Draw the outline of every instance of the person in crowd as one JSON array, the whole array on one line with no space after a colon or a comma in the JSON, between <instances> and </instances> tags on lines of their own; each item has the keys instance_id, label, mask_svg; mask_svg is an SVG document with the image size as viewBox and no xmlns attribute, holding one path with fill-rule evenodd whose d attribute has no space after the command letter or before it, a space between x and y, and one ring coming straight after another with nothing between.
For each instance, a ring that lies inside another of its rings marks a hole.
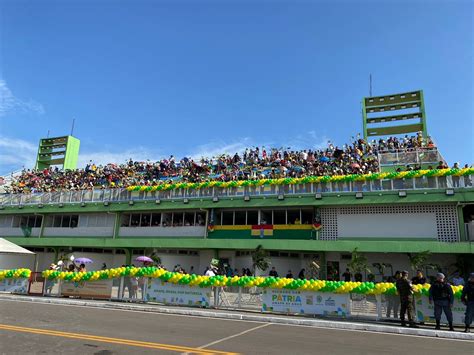
<instances>
[{"instance_id":1,"label":"person in crowd","mask_svg":"<svg viewBox=\"0 0 474 355\"><path fill-rule=\"evenodd\" d=\"M77 271L82 272L87 272L87 271L86 267L84 263L81 263L79 267L79 270Z\"/></svg>"},{"instance_id":2,"label":"person in crowd","mask_svg":"<svg viewBox=\"0 0 474 355\"><path fill-rule=\"evenodd\" d=\"M460 177L458 176L452 175L451 177L453 185L454 188L458 188L460 185ZM455 162L452 168L455 169L460 169L459 164L458 162Z\"/></svg>"},{"instance_id":3,"label":"person in crowd","mask_svg":"<svg viewBox=\"0 0 474 355\"><path fill-rule=\"evenodd\" d=\"M253 275L250 269L248 268L246 268L246 270L245 275L248 276L253 276Z\"/></svg>"},{"instance_id":4,"label":"person in crowd","mask_svg":"<svg viewBox=\"0 0 474 355\"><path fill-rule=\"evenodd\" d=\"M399 296L395 295L386 295L387 306L386 307L386 317L390 319L392 312L393 314L393 318L398 318L399 316L399 312L400 300ZM397 270L394 275L389 277L386 282L396 283L401 277L401 272Z\"/></svg>"},{"instance_id":5,"label":"person in crowd","mask_svg":"<svg viewBox=\"0 0 474 355\"><path fill-rule=\"evenodd\" d=\"M138 294L138 288L139 284L138 279L137 277L130 277L130 283L131 287L129 296L131 300L137 298Z\"/></svg>"},{"instance_id":6,"label":"person in crowd","mask_svg":"<svg viewBox=\"0 0 474 355\"><path fill-rule=\"evenodd\" d=\"M345 282L350 282L351 280L352 275L351 274L348 268L347 267L345 271L342 275Z\"/></svg>"},{"instance_id":7,"label":"person in crowd","mask_svg":"<svg viewBox=\"0 0 474 355\"><path fill-rule=\"evenodd\" d=\"M293 275L291 271L292 270L288 270L288 273L286 274L286 278L293 279Z\"/></svg>"},{"instance_id":8,"label":"person in crowd","mask_svg":"<svg viewBox=\"0 0 474 355\"><path fill-rule=\"evenodd\" d=\"M195 273L194 266L191 266L189 272L189 274L194 274Z\"/></svg>"},{"instance_id":9,"label":"person in crowd","mask_svg":"<svg viewBox=\"0 0 474 355\"><path fill-rule=\"evenodd\" d=\"M408 317L409 326L413 328L418 328L415 322L414 305L413 288L411 282L408 278L408 271L402 271L400 279L397 280L396 285L397 290L399 294L400 300L400 318L402 326L406 326L405 316L407 315Z\"/></svg>"},{"instance_id":10,"label":"person in crowd","mask_svg":"<svg viewBox=\"0 0 474 355\"><path fill-rule=\"evenodd\" d=\"M275 267L272 267L272 268L269 273L269 276L272 277L278 277L278 272L277 272Z\"/></svg>"},{"instance_id":11,"label":"person in crowd","mask_svg":"<svg viewBox=\"0 0 474 355\"><path fill-rule=\"evenodd\" d=\"M136 161L130 160L122 164L95 165L92 161L84 169L62 170L56 167L34 170L25 170L17 176L13 176L7 192L14 193L90 190L94 188L108 189L121 188L136 185L155 186L172 182L203 182L212 180L223 181L249 180L259 178L291 178L295 177L374 173L379 170L378 161L378 153L408 151L415 149L434 148L423 138L420 146L420 136L407 137L402 138L392 137L369 142L359 137L353 139L351 143L338 147L329 142L327 148L312 150L291 150L291 148L268 149L248 148L241 154L223 154L212 157L204 157L196 160L186 156L178 160L173 156L153 162L149 161ZM439 168L446 168L444 162L440 162ZM197 220L200 225L205 221Z\"/></svg>"},{"instance_id":12,"label":"person in crowd","mask_svg":"<svg viewBox=\"0 0 474 355\"><path fill-rule=\"evenodd\" d=\"M436 324L435 329L439 330L440 326L442 311L445 314L448 321L450 331L454 331L453 325L453 321L452 308L454 301L454 295L450 284L446 282L444 273L438 273L436 277L436 281L431 285L429 292L429 302L430 304L434 303L434 313Z\"/></svg>"},{"instance_id":13,"label":"person in crowd","mask_svg":"<svg viewBox=\"0 0 474 355\"><path fill-rule=\"evenodd\" d=\"M464 279L460 273L456 272L453 276L452 280L452 284L455 286L463 286L465 284Z\"/></svg>"},{"instance_id":14,"label":"person in crowd","mask_svg":"<svg viewBox=\"0 0 474 355\"><path fill-rule=\"evenodd\" d=\"M464 332L468 333L474 317L474 273L471 273L467 282L462 291L461 298L462 303L466 305L465 320L465 328Z\"/></svg>"},{"instance_id":15,"label":"person in crowd","mask_svg":"<svg viewBox=\"0 0 474 355\"><path fill-rule=\"evenodd\" d=\"M423 274L422 270L417 270L416 272L416 276L412 278L412 284L415 285L420 284L424 284L426 283L426 279Z\"/></svg>"},{"instance_id":16,"label":"person in crowd","mask_svg":"<svg viewBox=\"0 0 474 355\"><path fill-rule=\"evenodd\" d=\"M75 272L76 270L76 268L74 264L72 263L69 265L68 266L67 271L70 272Z\"/></svg>"},{"instance_id":17,"label":"person in crowd","mask_svg":"<svg viewBox=\"0 0 474 355\"><path fill-rule=\"evenodd\" d=\"M101 269L102 270L106 270L107 268L107 267L106 263L103 263Z\"/></svg>"},{"instance_id":18,"label":"person in crowd","mask_svg":"<svg viewBox=\"0 0 474 355\"><path fill-rule=\"evenodd\" d=\"M210 277L215 276L217 275L216 271L217 271L215 267L212 266L208 268L205 273L205 276L209 276Z\"/></svg>"},{"instance_id":19,"label":"person in crowd","mask_svg":"<svg viewBox=\"0 0 474 355\"><path fill-rule=\"evenodd\" d=\"M299 272L298 277L300 279L304 279L306 278L305 274L305 270L304 268Z\"/></svg>"},{"instance_id":20,"label":"person in crowd","mask_svg":"<svg viewBox=\"0 0 474 355\"><path fill-rule=\"evenodd\" d=\"M465 175L464 178L464 185L465 187L469 187L472 186L472 183L470 175ZM464 169L470 168L468 164L465 164Z\"/></svg>"}]
</instances>

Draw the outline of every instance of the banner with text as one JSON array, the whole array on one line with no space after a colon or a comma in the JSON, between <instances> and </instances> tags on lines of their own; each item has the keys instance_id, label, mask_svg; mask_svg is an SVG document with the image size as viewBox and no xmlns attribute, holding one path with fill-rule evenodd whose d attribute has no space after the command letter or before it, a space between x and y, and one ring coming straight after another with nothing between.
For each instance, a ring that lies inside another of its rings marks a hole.
<instances>
[{"instance_id":1,"label":"banner with text","mask_svg":"<svg viewBox=\"0 0 474 355\"><path fill-rule=\"evenodd\" d=\"M99 280L87 282L83 281L76 282L68 281L61 281L61 296L69 296L89 298L103 299L107 299L111 298L112 290L113 280Z\"/></svg>"},{"instance_id":2,"label":"banner with text","mask_svg":"<svg viewBox=\"0 0 474 355\"><path fill-rule=\"evenodd\" d=\"M201 288L197 286L192 287L187 285L174 284L165 282L158 279L149 278L148 281L145 297L146 301L150 302L155 302L174 305L192 306L199 307L209 307L211 294L211 288Z\"/></svg>"},{"instance_id":3,"label":"banner with text","mask_svg":"<svg viewBox=\"0 0 474 355\"><path fill-rule=\"evenodd\" d=\"M28 285L29 279L27 278L6 278L2 280L0 280L0 292L7 292L21 294L27 294L28 290Z\"/></svg>"},{"instance_id":4,"label":"banner with text","mask_svg":"<svg viewBox=\"0 0 474 355\"><path fill-rule=\"evenodd\" d=\"M416 309L416 313L418 321L423 322L435 322L434 315L434 305L429 303L429 298L426 296L415 295L415 299ZM465 318L466 306L458 299L456 297L452 308L453 318L453 323L459 325L465 325L464 320ZM445 324L447 323L446 317L443 312L441 319L441 322Z\"/></svg>"},{"instance_id":5,"label":"banner with text","mask_svg":"<svg viewBox=\"0 0 474 355\"><path fill-rule=\"evenodd\" d=\"M264 289L262 297L262 310L272 312L295 313L345 317L350 315L350 294L338 294L317 292L279 289Z\"/></svg>"}]
</instances>

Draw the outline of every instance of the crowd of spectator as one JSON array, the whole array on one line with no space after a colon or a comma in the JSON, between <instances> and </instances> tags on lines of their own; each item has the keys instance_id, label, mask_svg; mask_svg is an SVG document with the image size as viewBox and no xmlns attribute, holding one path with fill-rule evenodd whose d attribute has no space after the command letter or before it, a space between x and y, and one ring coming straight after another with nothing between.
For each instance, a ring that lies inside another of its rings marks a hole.
<instances>
[{"instance_id":1,"label":"crowd of spectator","mask_svg":"<svg viewBox=\"0 0 474 355\"><path fill-rule=\"evenodd\" d=\"M379 171L377 154L381 152L392 152L412 150L418 148L435 148L431 138L423 139L420 132L417 136L398 138L394 137L366 142L361 137L354 138L352 143L339 147L329 142L326 149L292 150L288 148L271 148L259 147L247 149L242 153L224 154L214 157L203 157L197 160L187 156L178 161L174 156L154 162L150 161L141 162L130 160L123 164L96 165L91 161L84 169L68 170L64 171L57 168L52 168L41 170L25 170L18 176L13 177L11 184L5 188L9 193L43 192L70 190L82 190L96 188L122 188L134 185L146 185L153 186L168 182L200 182L214 180L226 181L271 178L356 174L365 174Z\"/></svg>"}]
</instances>

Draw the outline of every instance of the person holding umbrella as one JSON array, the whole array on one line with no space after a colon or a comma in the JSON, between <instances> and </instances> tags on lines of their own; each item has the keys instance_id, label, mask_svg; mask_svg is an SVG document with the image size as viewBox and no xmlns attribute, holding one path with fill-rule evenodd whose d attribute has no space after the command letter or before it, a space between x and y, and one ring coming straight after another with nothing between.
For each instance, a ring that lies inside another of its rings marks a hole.
<instances>
[{"instance_id":1,"label":"person holding umbrella","mask_svg":"<svg viewBox=\"0 0 474 355\"><path fill-rule=\"evenodd\" d=\"M92 260L88 258L82 257L83 258L78 258L73 261L77 264L79 264L78 271L81 272L87 272L85 265L85 264L92 263L94 262Z\"/></svg>"}]
</instances>

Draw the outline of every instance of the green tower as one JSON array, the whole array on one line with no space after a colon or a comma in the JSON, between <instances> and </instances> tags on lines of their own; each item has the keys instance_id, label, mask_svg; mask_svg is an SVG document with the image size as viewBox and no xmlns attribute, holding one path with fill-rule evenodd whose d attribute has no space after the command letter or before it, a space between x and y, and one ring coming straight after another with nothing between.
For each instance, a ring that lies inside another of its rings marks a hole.
<instances>
[{"instance_id":1,"label":"green tower","mask_svg":"<svg viewBox=\"0 0 474 355\"><path fill-rule=\"evenodd\" d=\"M425 109L423 95L423 90L375 97L367 97L363 98L362 103L363 131L365 140L371 137L392 136L403 134L413 133L421 131L424 137L427 137L427 131Z\"/></svg>"},{"instance_id":2,"label":"green tower","mask_svg":"<svg viewBox=\"0 0 474 355\"><path fill-rule=\"evenodd\" d=\"M78 154L79 155L80 140L72 136L63 136L61 137L56 137L40 139L36 163L35 168L40 170L53 166L60 165L63 170L77 169Z\"/></svg>"}]
</instances>

